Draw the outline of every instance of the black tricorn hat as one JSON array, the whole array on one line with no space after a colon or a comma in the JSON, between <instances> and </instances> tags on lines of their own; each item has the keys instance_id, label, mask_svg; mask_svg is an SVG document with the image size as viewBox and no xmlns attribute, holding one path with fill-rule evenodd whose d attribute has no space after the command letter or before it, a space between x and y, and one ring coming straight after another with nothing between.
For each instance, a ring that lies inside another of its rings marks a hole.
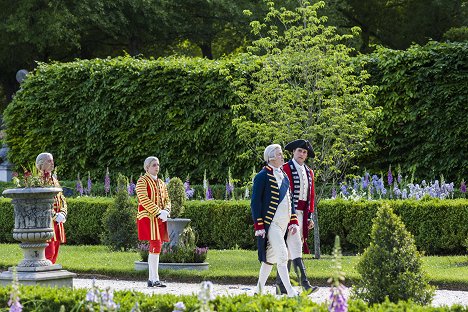
<instances>
[{"instance_id":1,"label":"black tricorn hat","mask_svg":"<svg viewBox=\"0 0 468 312\"><path fill-rule=\"evenodd\" d=\"M310 158L314 158L315 156L315 154L311 145L309 141L307 140L302 139L298 139L289 143L285 146L285 150L291 151L291 152L297 148L302 148L307 150L308 152L308 157Z\"/></svg>"}]
</instances>

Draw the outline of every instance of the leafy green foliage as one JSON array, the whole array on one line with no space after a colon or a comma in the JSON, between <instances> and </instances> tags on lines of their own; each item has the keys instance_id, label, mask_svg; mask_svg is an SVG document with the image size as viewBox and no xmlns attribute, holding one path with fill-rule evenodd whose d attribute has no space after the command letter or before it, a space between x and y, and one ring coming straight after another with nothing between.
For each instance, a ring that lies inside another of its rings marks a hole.
<instances>
[{"instance_id":1,"label":"leafy green foliage","mask_svg":"<svg viewBox=\"0 0 468 312\"><path fill-rule=\"evenodd\" d=\"M168 193L171 204L171 209L170 218L178 218L183 214L184 210L184 205L186 200L185 189L183 184L180 178L172 177L167 186Z\"/></svg>"},{"instance_id":2,"label":"leafy green foliage","mask_svg":"<svg viewBox=\"0 0 468 312\"><path fill-rule=\"evenodd\" d=\"M468 42L452 43L430 42L424 46L415 45L405 51L398 51L382 48L368 58L372 75L371 83L379 85L375 104L383 107L379 122L375 125L375 140L378 148L362 164L368 168L385 171L392 164L400 164L403 172L412 172L411 168L415 167L415 176L428 180L437 179L441 174L449 181L460 181L468 176L468 141L466 137L468 107L466 100L468 96L466 63L468 65Z\"/></svg>"},{"instance_id":3,"label":"leafy green foliage","mask_svg":"<svg viewBox=\"0 0 468 312\"><path fill-rule=\"evenodd\" d=\"M232 164L234 177L251 171L251 164L238 160L233 152L241 148L231 124L232 116L231 105L238 101L225 78L226 67L233 66L228 62L212 62L202 59L173 58L154 60L145 60L128 57L77 61L69 63L40 64L24 83L21 90L5 111L4 119L7 126L6 141L10 148L9 160L20 168L34 159L38 150L46 150L52 153L61 170L60 176L73 179L79 173L90 172L92 177L104 177L106 166L112 172L120 172L128 176L137 176L142 172L141 163L146 155L157 155L163 167L171 176L177 173L201 180L206 169L210 181L225 181L227 174L224 164ZM212 159L224 159L217 162Z\"/></svg>"},{"instance_id":4,"label":"leafy green foliage","mask_svg":"<svg viewBox=\"0 0 468 312\"><path fill-rule=\"evenodd\" d=\"M238 295L236 296L219 296L211 302L215 311L238 311L242 312L259 311L309 311L324 312L328 311L326 304L318 304L311 299L301 297L297 299L284 297L278 298L271 296L258 296ZM59 311L62 305L66 311L71 311L85 300L87 289L76 289L72 291L66 288L59 288L53 291L49 287L33 286L20 286L21 302L24 306L23 312L36 311L52 312ZM196 294L188 296L187 295L159 294L148 295L128 290L115 292L114 301L120 305L120 311L130 311L138 301L141 312L158 311L173 311L175 302L183 302L187 311L196 311L199 307L199 301ZM351 300L347 311L366 311L375 312L386 311L403 312L407 311L424 312L463 312L468 310L460 305L438 307L422 306L412 302L406 302L392 303L386 300L383 304L369 305L361 301ZM10 298L11 286L0 288L0 306L7 307L7 303ZM96 305L95 309L100 309Z\"/></svg>"},{"instance_id":5,"label":"leafy green foliage","mask_svg":"<svg viewBox=\"0 0 468 312\"><path fill-rule=\"evenodd\" d=\"M120 251L125 251L136 247L137 243L136 215L137 211L136 206L130 199L127 190L128 180L124 175L119 175L118 178L117 195L115 199L114 205L108 207L108 209L103 216L104 230L102 234L102 242L113 250Z\"/></svg>"},{"instance_id":6,"label":"leafy green foliage","mask_svg":"<svg viewBox=\"0 0 468 312\"><path fill-rule=\"evenodd\" d=\"M412 300L423 305L431 303L435 289L427 283L428 278L422 268L421 258L416 248L413 236L406 229L401 220L388 205L383 205L378 211L376 217L373 222L370 245L365 251L358 263L357 270L362 277L356 284L354 290L356 296L371 304L384 302L387 296L391 302Z\"/></svg>"},{"instance_id":7,"label":"leafy green foliage","mask_svg":"<svg viewBox=\"0 0 468 312\"><path fill-rule=\"evenodd\" d=\"M317 11L325 5L322 1L312 5L305 1L294 10L277 9L271 1L269 12L262 23L258 21L252 23L254 33L260 38L250 48L250 53L239 57L238 67L243 75L240 79L233 79L233 85L243 102L233 106L236 116L233 122L236 127L240 139L248 149L241 157L262 162L263 149L273 142L284 145L297 138L309 139L316 153L314 164L316 176L322 186L337 180L352 164L352 160L366 148L371 130L370 126L379 109L371 107L371 101L374 88L365 84L368 74L359 68L360 64L353 64L353 50L345 45L346 41L352 39L354 35L339 35L334 27L324 26L325 18L318 17ZM317 203L323 193L318 192Z\"/></svg>"},{"instance_id":8,"label":"leafy green foliage","mask_svg":"<svg viewBox=\"0 0 468 312\"><path fill-rule=\"evenodd\" d=\"M189 226L187 226L180 235L177 245L171 246L170 243L164 243L160 255L160 263L202 263L206 260L208 248L198 248L196 245L197 239L195 231Z\"/></svg>"}]
</instances>

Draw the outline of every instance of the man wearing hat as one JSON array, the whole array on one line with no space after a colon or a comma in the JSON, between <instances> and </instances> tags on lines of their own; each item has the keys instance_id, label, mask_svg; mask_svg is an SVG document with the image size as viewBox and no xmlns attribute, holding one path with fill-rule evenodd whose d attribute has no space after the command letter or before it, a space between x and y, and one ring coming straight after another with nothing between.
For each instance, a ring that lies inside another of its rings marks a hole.
<instances>
[{"instance_id":1,"label":"man wearing hat","mask_svg":"<svg viewBox=\"0 0 468 312\"><path fill-rule=\"evenodd\" d=\"M309 230L313 228L314 224L312 217L314 210L315 197L314 178L314 172L304 163L308 157L313 158L315 154L309 141L301 139L290 142L284 148L293 153L293 158L282 166L290 181L290 189L292 193L292 202L298 216L300 239L288 235L286 241L288 248L289 256L288 269L292 260L294 270L300 277L302 287L307 291L313 292L319 289L317 286L312 287L308 280L304 263L302 257L302 250L306 253L310 253L307 243ZM281 284L281 280L277 278L277 283L278 289L281 293L285 292L284 286Z\"/></svg>"},{"instance_id":2,"label":"man wearing hat","mask_svg":"<svg viewBox=\"0 0 468 312\"><path fill-rule=\"evenodd\" d=\"M267 164L254 178L251 202L251 210L254 223L255 235L257 238L258 254L258 258L261 263L256 293L262 294L269 275L272 269L273 262L277 264L278 274L284 285L285 291L289 297L297 296L297 292L292 287L287 266L288 260L288 251L284 238L287 231L291 237L299 237L298 228L298 221L295 212L295 208L291 205L289 187L290 183L288 178L281 168L284 162L283 154L280 145L273 144L266 147L264 154L264 159Z\"/></svg>"}]
</instances>

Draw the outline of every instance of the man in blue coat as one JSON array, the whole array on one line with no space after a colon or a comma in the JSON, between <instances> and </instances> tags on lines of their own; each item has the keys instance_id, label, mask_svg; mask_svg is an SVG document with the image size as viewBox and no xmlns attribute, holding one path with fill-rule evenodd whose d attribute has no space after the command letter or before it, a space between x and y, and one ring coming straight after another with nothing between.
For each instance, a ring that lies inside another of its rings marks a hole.
<instances>
[{"instance_id":1,"label":"man in blue coat","mask_svg":"<svg viewBox=\"0 0 468 312\"><path fill-rule=\"evenodd\" d=\"M254 223L255 235L257 238L258 254L258 258L261 263L257 288L257 293L262 293L269 275L272 269L272 265L276 263L278 272L289 297L297 296L297 293L291 285L287 266L288 260L288 250L284 238L287 230L290 235L299 235L298 230L298 222L294 207L291 204L289 190L289 179L281 168L284 162L281 146L277 144L273 144L266 147L264 154L264 159L267 164L254 178L251 202L251 210Z\"/></svg>"}]
</instances>

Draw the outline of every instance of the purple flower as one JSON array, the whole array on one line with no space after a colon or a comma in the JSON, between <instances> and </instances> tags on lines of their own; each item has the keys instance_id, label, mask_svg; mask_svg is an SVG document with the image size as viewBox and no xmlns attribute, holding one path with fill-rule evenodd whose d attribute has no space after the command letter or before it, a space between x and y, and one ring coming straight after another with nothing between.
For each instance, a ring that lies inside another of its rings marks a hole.
<instances>
[{"instance_id":1,"label":"purple flower","mask_svg":"<svg viewBox=\"0 0 468 312\"><path fill-rule=\"evenodd\" d=\"M165 184L167 185L168 183L169 185L170 179L168 176L165 180Z\"/></svg>"},{"instance_id":2,"label":"purple flower","mask_svg":"<svg viewBox=\"0 0 468 312\"><path fill-rule=\"evenodd\" d=\"M206 200L212 200L213 198L212 191L210 186L208 186L206 192Z\"/></svg>"},{"instance_id":3,"label":"purple flower","mask_svg":"<svg viewBox=\"0 0 468 312\"><path fill-rule=\"evenodd\" d=\"M90 174L88 171L87 189L87 194L90 195L91 195L92 183L90 176Z\"/></svg>"},{"instance_id":4,"label":"purple flower","mask_svg":"<svg viewBox=\"0 0 468 312\"><path fill-rule=\"evenodd\" d=\"M462 193L466 193L467 192L467 188L464 180L462 180L460 188L460 190Z\"/></svg>"},{"instance_id":5,"label":"purple flower","mask_svg":"<svg viewBox=\"0 0 468 312\"><path fill-rule=\"evenodd\" d=\"M401 183L402 179L402 175L399 173L398 172L397 181L399 183Z\"/></svg>"},{"instance_id":6,"label":"purple flower","mask_svg":"<svg viewBox=\"0 0 468 312\"><path fill-rule=\"evenodd\" d=\"M349 192L347 191L347 187L345 183L342 183L341 188L341 193L345 196L349 195Z\"/></svg>"},{"instance_id":7,"label":"purple flower","mask_svg":"<svg viewBox=\"0 0 468 312\"><path fill-rule=\"evenodd\" d=\"M391 170L391 166L389 167L388 176L388 185L392 185L393 181L393 176Z\"/></svg>"},{"instance_id":8,"label":"purple flower","mask_svg":"<svg viewBox=\"0 0 468 312\"><path fill-rule=\"evenodd\" d=\"M178 302L174 304L174 308L173 312L180 312L185 311L186 307L183 302Z\"/></svg>"},{"instance_id":9,"label":"purple flower","mask_svg":"<svg viewBox=\"0 0 468 312\"><path fill-rule=\"evenodd\" d=\"M344 285L341 285L337 287L335 286L331 287L331 293L329 298L331 301L330 305L328 307L328 311L333 312L344 312L348 311L347 299L346 298L342 292L346 289Z\"/></svg>"},{"instance_id":10,"label":"purple flower","mask_svg":"<svg viewBox=\"0 0 468 312\"><path fill-rule=\"evenodd\" d=\"M363 189L367 189L369 184L369 173L365 172L365 176L363 177L362 184Z\"/></svg>"},{"instance_id":11,"label":"purple flower","mask_svg":"<svg viewBox=\"0 0 468 312\"><path fill-rule=\"evenodd\" d=\"M22 310L23 306L21 304L19 300L19 298L15 298L18 300L13 300L13 298L10 298L9 302L8 300L8 306L10 307L9 311L12 312L22 312Z\"/></svg>"},{"instance_id":12,"label":"purple flower","mask_svg":"<svg viewBox=\"0 0 468 312\"><path fill-rule=\"evenodd\" d=\"M76 184L76 188L77 192L81 195L79 196L83 196L83 192L84 192L82 184L80 178L79 173L78 176Z\"/></svg>"},{"instance_id":13,"label":"purple flower","mask_svg":"<svg viewBox=\"0 0 468 312\"><path fill-rule=\"evenodd\" d=\"M335 186L333 186L332 189L332 199L336 199L337 195Z\"/></svg>"},{"instance_id":14,"label":"purple flower","mask_svg":"<svg viewBox=\"0 0 468 312\"><path fill-rule=\"evenodd\" d=\"M135 182L134 184L132 177L130 181L130 182L127 188L127 189L129 196L133 196L136 188Z\"/></svg>"},{"instance_id":15,"label":"purple flower","mask_svg":"<svg viewBox=\"0 0 468 312\"><path fill-rule=\"evenodd\" d=\"M194 193L194 189L192 188L190 188L190 184L189 179L187 179L184 184L186 197L187 199L191 199L193 197Z\"/></svg>"},{"instance_id":16,"label":"purple flower","mask_svg":"<svg viewBox=\"0 0 468 312\"><path fill-rule=\"evenodd\" d=\"M106 195L110 192L110 179L108 167L107 166L106 172L104 184L104 188Z\"/></svg>"}]
</instances>

